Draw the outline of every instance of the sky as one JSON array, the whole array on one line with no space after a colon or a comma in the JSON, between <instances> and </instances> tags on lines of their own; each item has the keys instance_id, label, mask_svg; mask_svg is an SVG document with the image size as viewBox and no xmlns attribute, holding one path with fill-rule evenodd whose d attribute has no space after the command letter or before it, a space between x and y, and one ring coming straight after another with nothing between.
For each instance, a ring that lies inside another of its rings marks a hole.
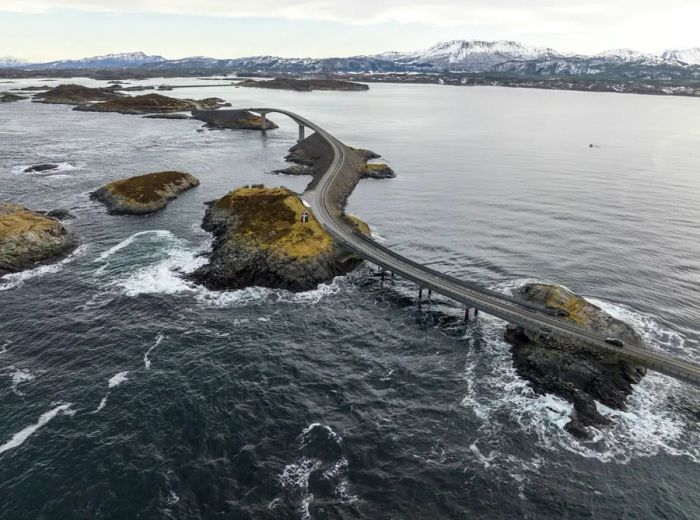
<instances>
[{"instance_id":1,"label":"sky","mask_svg":"<svg viewBox=\"0 0 700 520\"><path fill-rule=\"evenodd\" d=\"M657 52L669 48L700 47L700 0L483 0L295 0L0 0L0 56L14 56L37 62L121 52L142 51L171 58L201 55L222 58L261 55L326 57L377 53L390 50L405 51L421 49L440 41L455 39L513 40L566 52L592 54L615 48L630 48L645 52Z\"/></svg>"}]
</instances>

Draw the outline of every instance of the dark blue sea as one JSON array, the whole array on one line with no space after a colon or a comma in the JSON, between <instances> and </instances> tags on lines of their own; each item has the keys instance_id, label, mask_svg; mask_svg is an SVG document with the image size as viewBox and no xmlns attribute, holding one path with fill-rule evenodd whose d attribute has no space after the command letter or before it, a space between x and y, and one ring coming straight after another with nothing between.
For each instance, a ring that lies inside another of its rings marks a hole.
<instances>
[{"instance_id":1,"label":"dark blue sea","mask_svg":"<svg viewBox=\"0 0 700 520\"><path fill-rule=\"evenodd\" d=\"M486 316L465 325L462 307L438 296L418 307L417 288L402 280L381 282L368 265L313 291L298 294L259 288L220 293L195 286L181 276L201 265L211 237L200 229L205 203L243 184L283 185L302 192L309 178L272 176L298 134L293 122L270 115L282 128L268 133L200 130L201 122L70 111L72 107L23 102L0 105L0 197L37 209L69 208L76 218L64 224L80 237L80 247L63 261L6 277L0 284L0 519L352 519L498 518L700 519L700 390L652 372L635 389L623 412L599 407L613 422L583 443L563 430L572 405L552 395L538 395L514 371L502 321ZM651 348L700 362L700 99L500 88L373 84L368 92L291 92L238 88L190 78L143 81L202 85L167 92L177 97L222 97L235 107L270 106L293 110L315 121L349 145L375 150L399 175L393 180L361 180L347 208L370 224L377 240L434 268L506 292L528 281L556 282L574 290L636 328ZM160 170L182 170L196 175L202 182L159 213L144 217L109 215L88 193L113 179ZM61 165L57 171L26 175L23 168L48 161ZM49 84L44 80L19 80L2 88ZM92 85L105 83L79 78L71 81Z\"/></svg>"}]
</instances>

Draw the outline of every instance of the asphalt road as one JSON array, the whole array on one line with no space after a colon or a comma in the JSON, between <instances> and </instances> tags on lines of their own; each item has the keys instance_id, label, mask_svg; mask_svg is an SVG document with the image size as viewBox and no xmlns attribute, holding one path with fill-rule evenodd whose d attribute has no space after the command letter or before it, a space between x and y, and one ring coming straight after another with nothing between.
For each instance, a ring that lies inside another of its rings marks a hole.
<instances>
[{"instance_id":1,"label":"asphalt road","mask_svg":"<svg viewBox=\"0 0 700 520\"><path fill-rule=\"evenodd\" d=\"M400 255L356 231L341 218L342 209L334 206L331 194L335 183L345 175L355 175L347 158L348 147L316 124L293 112L270 108L257 108L250 111L261 113L275 112L286 115L298 123L312 129L327 141L334 154L333 160L325 174L318 179L313 188L304 194L304 199L311 207L317 220L339 243L369 261L387 270L414 282L420 287L430 289L463 304L533 331L548 327L554 335L568 337L594 350L610 353L644 367L693 384L700 385L700 365L652 350L643 345L625 344L622 348L606 342L606 338L574 325L550 314L544 309L436 271Z\"/></svg>"}]
</instances>

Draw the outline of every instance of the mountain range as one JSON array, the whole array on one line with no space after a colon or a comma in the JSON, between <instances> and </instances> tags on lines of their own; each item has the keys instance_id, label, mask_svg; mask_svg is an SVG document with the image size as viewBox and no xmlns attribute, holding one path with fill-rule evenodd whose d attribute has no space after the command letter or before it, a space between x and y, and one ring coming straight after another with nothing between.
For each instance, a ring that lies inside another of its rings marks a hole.
<instances>
[{"instance_id":1,"label":"mountain range","mask_svg":"<svg viewBox=\"0 0 700 520\"><path fill-rule=\"evenodd\" d=\"M628 49L617 49L594 55L565 54L553 49L529 46L513 41L453 40L439 43L423 50L412 52L386 52L374 55L333 58L286 58L270 56L260 56L226 59L218 59L200 56L172 60L156 55L148 55L142 52L115 54L72 60L63 60L44 63L31 63L12 57L0 58L0 66L27 69L99 69L196 70L216 72L246 71L251 72L309 73L376 72L495 73L547 77L576 76L635 79L670 80L700 80L700 48L666 50L658 54L641 53Z\"/></svg>"}]
</instances>

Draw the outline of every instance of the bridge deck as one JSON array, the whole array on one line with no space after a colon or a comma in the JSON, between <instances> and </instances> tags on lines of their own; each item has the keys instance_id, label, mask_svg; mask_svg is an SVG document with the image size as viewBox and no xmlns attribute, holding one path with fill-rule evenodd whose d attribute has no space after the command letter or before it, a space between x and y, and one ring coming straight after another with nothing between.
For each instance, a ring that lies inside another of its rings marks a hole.
<instances>
[{"instance_id":1,"label":"bridge deck","mask_svg":"<svg viewBox=\"0 0 700 520\"><path fill-rule=\"evenodd\" d=\"M328 169L305 195L319 222L338 242L367 260L418 284L461 303L531 330L538 330L543 327L551 329L554 334L574 339L591 349L613 354L641 366L693 384L700 385L700 365L652 350L643 345L626 345L623 349L607 343L603 337L546 313L544 309L489 290L434 270L411 260L359 233L341 219L342 209L333 203L334 200L346 200L350 193L338 194L338 190L346 189L347 183L340 182L344 176L356 174L348 158L350 149L340 141L317 125L298 114L283 110L270 108L251 108L252 112L265 113L275 112L286 115L299 124L312 129L327 141L333 153L333 159Z\"/></svg>"}]
</instances>

